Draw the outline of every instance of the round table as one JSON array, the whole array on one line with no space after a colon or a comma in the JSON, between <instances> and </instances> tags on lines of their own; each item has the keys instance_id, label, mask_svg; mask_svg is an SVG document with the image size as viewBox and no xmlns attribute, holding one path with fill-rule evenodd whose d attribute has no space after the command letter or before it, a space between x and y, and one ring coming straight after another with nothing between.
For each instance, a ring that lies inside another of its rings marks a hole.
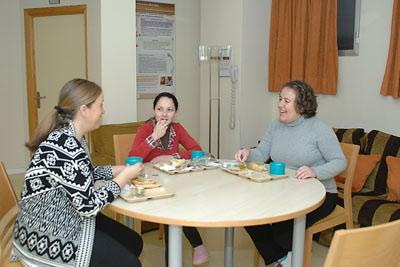
<instances>
[{"instance_id":1,"label":"round table","mask_svg":"<svg viewBox=\"0 0 400 267\"><path fill-rule=\"evenodd\" d=\"M225 227L225 266L233 266L233 227L257 225L278 222L294 218L294 229L292 257L292 266L302 266L304 246L305 215L319 207L325 199L325 187L316 179L299 180L294 178L294 171L286 169L287 178L259 183L218 169L176 174L171 175L154 168L147 162L145 166L148 176L175 193L173 197L162 199L152 199L142 202L130 203L118 197L109 207L115 212L138 219L170 225L169 230L169 267L182 266L182 226L215 227Z\"/></svg>"}]
</instances>

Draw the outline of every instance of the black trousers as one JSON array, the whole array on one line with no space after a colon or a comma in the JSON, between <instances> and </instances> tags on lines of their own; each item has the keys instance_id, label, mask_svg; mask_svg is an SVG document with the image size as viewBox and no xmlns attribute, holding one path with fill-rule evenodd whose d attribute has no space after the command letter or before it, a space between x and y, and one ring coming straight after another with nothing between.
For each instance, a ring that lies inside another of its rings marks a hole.
<instances>
[{"instance_id":1,"label":"black trousers","mask_svg":"<svg viewBox=\"0 0 400 267\"><path fill-rule=\"evenodd\" d=\"M183 232L186 237L189 241L192 247L194 248L198 246L203 244L201 237L198 231L195 227L181 227L183 228ZM168 229L169 229L168 225L164 225L165 243L165 262L167 267L168 267L168 244L169 236Z\"/></svg>"},{"instance_id":2,"label":"black trousers","mask_svg":"<svg viewBox=\"0 0 400 267\"><path fill-rule=\"evenodd\" d=\"M292 250L293 228L294 220L290 220L272 224L244 227L253 241L260 254L263 258L266 265L270 264L285 256L288 252ZM337 201L337 193L326 193L326 197L324 203L317 209L306 215L306 228L307 228L319 220L329 215L335 208Z\"/></svg>"},{"instance_id":3,"label":"black trousers","mask_svg":"<svg viewBox=\"0 0 400 267\"><path fill-rule=\"evenodd\" d=\"M92 267L110 267L114 266L123 267L127 266L134 267L141 267L141 264L138 258L142 251L143 247L143 240L139 234L127 227L115 221L100 213L96 216L96 226L95 235L90 265Z\"/></svg>"}]
</instances>

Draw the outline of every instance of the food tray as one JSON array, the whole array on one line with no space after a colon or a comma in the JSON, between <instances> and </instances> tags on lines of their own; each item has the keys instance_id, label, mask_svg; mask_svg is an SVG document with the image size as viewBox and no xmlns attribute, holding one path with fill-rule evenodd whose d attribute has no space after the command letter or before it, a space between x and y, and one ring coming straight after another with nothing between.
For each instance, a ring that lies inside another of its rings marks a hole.
<instances>
[{"instance_id":1,"label":"food tray","mask_svg":"<svg viewBox=\"0 0 400 267\"><path fill-rule=\"evenodd\" d=\"M153 167L167 173L171 175L174 174L184 173L201 171L205 170L216 169L221 165L218 163L212 163L212 165L210 166L204 165L195 167L191 167L181 168L183 167L177 168L172 169L170 170L162 168L167 165L167 166L171 166L171 168L173 167L171 163L169 162L165 163L162 163L154 164ZM191 160L186 160L181 166L190 165Z\"/></svg>"},{"instance_id":2,"label":"food tray","mask_svg":"<svg viewBox=\"0 0 400 267\"><path fill-rule=\"evenodd\" d=\"M224 168L221 169L223 170L233 174L237 175L240 177L249 179L256 182L263 182L280 179L289 177L287 176L289 175L278 175L280 176L271 175L267 172L259 172L247 169L239 170Z\"/></svg>"},{"instance_id":3,"label":"food tray","mask_svg":"<svg viewBox=\"0 0 400 267\"><path fill-rule=\"evenodd\" d=\"M146 189L143 195L141 196L136 195L133 193L123 193L120 195L125 201L130 202L138 202L145 201L151 199L157 199L166 198L170 197L174 195L174 192L169 189L165 187L156 187L158 188Z\"/></svg>"}]
</instances>

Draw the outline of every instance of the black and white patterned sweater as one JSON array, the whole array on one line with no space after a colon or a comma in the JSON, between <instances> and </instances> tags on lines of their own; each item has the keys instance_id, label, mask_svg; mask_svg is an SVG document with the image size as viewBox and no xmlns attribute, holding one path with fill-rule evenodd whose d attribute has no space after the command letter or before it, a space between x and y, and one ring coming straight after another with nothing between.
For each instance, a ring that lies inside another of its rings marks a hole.
<instances>
[{"instance_id":1,"label":"black and white patterned sweater","mask_svg":"<svg viewBox=\"0 0 400 267\"><path fill-rule=\"evenodd\" d=\"M19 204L19 210L14 227L13 251L11 261L19 260L26 266L89 266L95 231L95 216L120 195L120 188L115 182L111 181L96 190L93 183L98 180L112 180L112 174L111 166L93 167L91 161L86 141L84 137L80 143L76 138L74 125L71 120L68 128L52 132L39 146L34 153L25 175L25 179Z\"/></svg>"}]
</instances>

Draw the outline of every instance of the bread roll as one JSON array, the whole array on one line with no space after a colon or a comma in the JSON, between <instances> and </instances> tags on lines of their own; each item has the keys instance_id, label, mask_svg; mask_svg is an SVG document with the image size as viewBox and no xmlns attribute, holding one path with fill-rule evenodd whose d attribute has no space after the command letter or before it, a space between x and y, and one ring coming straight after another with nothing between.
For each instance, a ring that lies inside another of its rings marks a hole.
<instances>
[{"instance_id":1,"label":"bread roll","mask_svg":"<svg viewBox=\"0 0 400 267\"><path fill-rule=\"evenodd\" d=\"M249 163L248 167L250 170L259 171L263 171L265 166L265 164L263 163L252 162L250 163Z\"/></svg>"},{"instance_id":2,"label":"bread roll","mask_svg":"<svg viewBox=\"0 0 400 267\"><path fill-rule=\"evenodd\" d=\"M134 178L132 182L136 185L142 185L151 184L155 184L156 182L155 180L149 179L136 178L135 180Z\"/></svg>"}]
</instances>

